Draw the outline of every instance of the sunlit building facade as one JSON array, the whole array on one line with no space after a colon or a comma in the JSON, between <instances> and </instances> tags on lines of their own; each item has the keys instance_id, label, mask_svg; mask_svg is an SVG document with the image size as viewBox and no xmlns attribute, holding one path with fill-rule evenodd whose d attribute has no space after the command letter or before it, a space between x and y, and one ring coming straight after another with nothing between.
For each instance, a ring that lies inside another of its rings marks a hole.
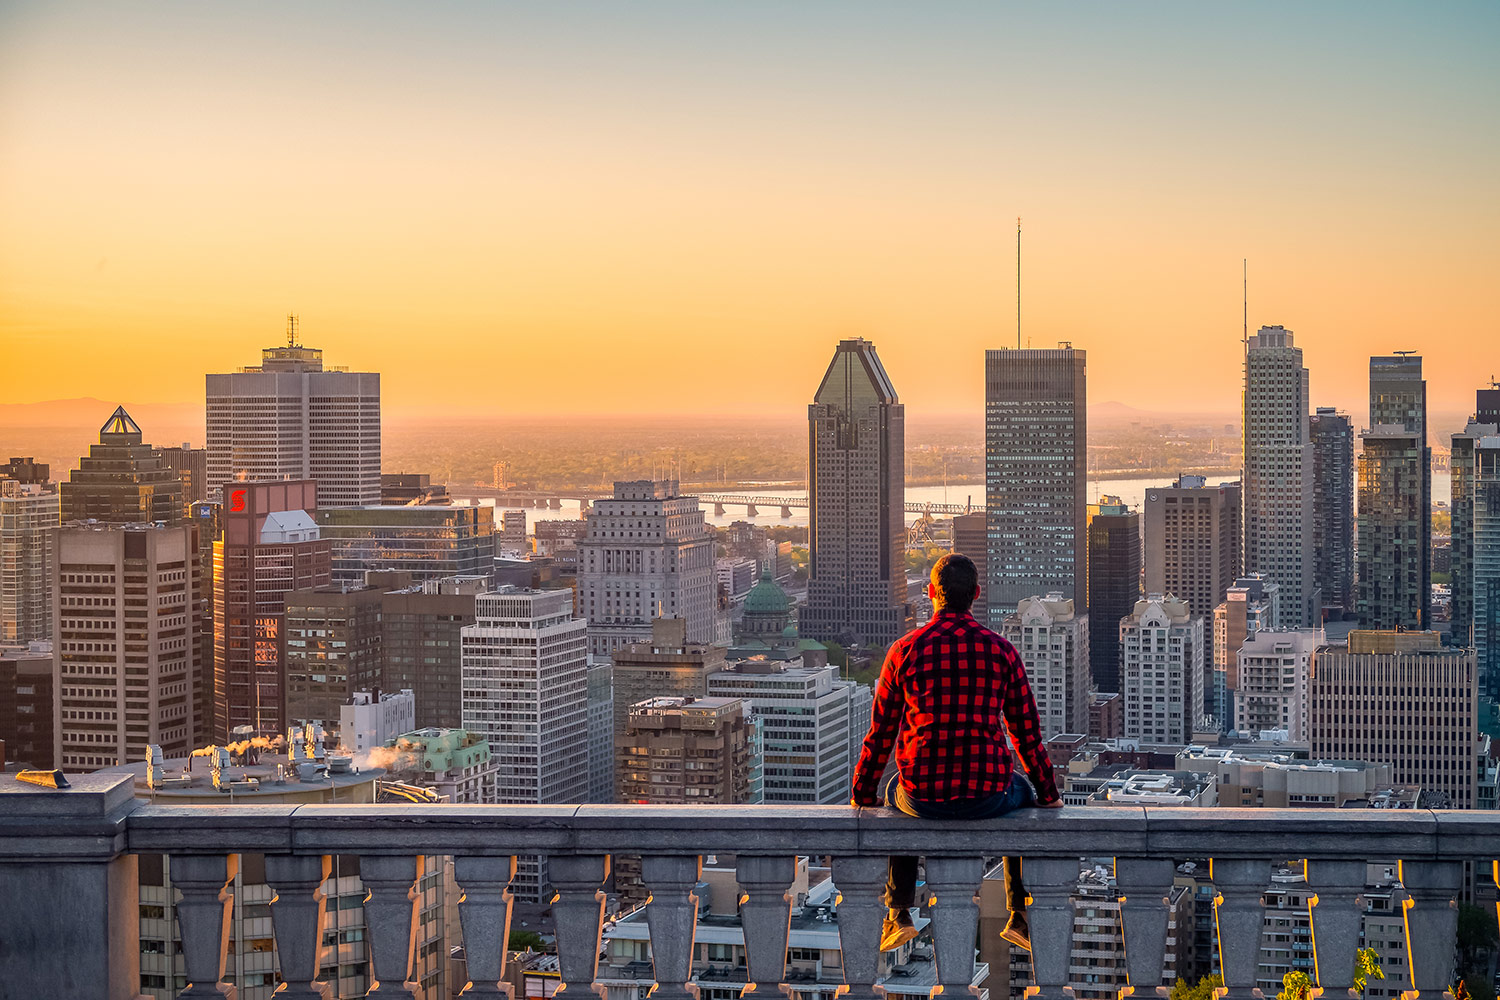
<instances>
[{"instance_id":1,"label":"sunlit building facade","mask_svg":"<svg viewBox=\"0 0 1500 1000\"><path fill-rule=\"evenodd\" d=\"M1358 462L1357 611L1361 628L1423 630L1429 625L1431 596L1431 459L1427 439L1426 388L1420 356L1371 357L1370 362L1370 424L1362 435L1363 448Z\"/></svg>"}]
</instances>

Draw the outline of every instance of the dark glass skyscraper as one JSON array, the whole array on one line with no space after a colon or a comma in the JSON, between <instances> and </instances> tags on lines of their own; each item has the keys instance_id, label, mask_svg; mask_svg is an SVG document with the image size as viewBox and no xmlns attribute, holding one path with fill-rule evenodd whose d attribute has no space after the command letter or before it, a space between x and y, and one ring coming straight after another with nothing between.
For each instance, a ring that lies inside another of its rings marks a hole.
<instances>
[{"instance_id":1,"label":"dark glass skyscraper","mask_svg":"<svg viewBox=\"0 0 1500 1000\"><path fill-rule=\"evenodd\" d=\"M904 410L871 342L859 339L841 341L809 408L810 575L807 607L799 623L802 637L818 639L849 637L868 643L890 643L904 632L907 614L904 554Z\"/></svg>"},{"instance_id":2,"label":"dark glass skyscraper","mask_svg":"<svg viewBox=\"0 0 1500 1000\"><path fill-rule=\"evenodd\" d=\"M1142 566L1141 515L1120 503L1118 497L1102 497L1099 504L1090 506L1087 530L1089 631L1091 671L1096 691L1119 692L1119 643L1121 618L1131 615L1139 598Z\"/></svg>"},{"instance_id":3,"label":"dark glass skyscraper","mask_svg":"<svg viewBox=\"0 0 1500 1000\"><path fill-rule=\"evenodd\" d=\"M1359 460L1359 525L1357 549L1357 610L1362 629L1426 629L1430 619L1431 514L1431 465L1426 422L1426 388L1420 356L1371 357L1370 362L1370 427L1361 435L1364 447Z\"/></svg>"},{"instance_id":4,"label":"dark glass skyscraper","mask_svg":"<svg viewBox=\"0 0 1500 1000\"><path fill-rule=\"evenodd\" d=\"M1082 611L1086 603L1087 540L1086 531L1086 353L1065 344L1056 349L986 351L986 475L988 608L991 628L999 631L1005 618L1025 598L1058 590Z\"/></svg>"},{"instance_id":5,"label":"dark glass skyscraper","mask_svg":"<svg viewBox=\"0 0 1500 1000\"><path fill-rule=\"evenodd\" d=\"M113 524L161 522L170 525L182 523L184 516L182 483L178 473L164 463L158 450L143 442L141 429L122 407L118 407L100 430L99 443L91 446L89 455L80 459L80 466L60 488L62 521L91 520Z\"/></svg>"},{"instance_id":6,"label":"dark glass skyscraper","mask_svg":"<svg viewBox=\"0 0 1500 1000\"><path fill-rule=\"evenodd\" d=\"M1337 620L1354 611L1354 434L1350 417L1330 407L1319 407L1310 419L1310 435L1313 453L1313 523L1314 581L1321 589L1325 620Z\"/></svg>"},{"instance_id":7,"label":"dark glass skyscraper","mask_svg":"<svg viewBox=\"0 0 1500 1000\"><path fill-rule=\"evenodd\" d=\"M1483 437L1500 435L1500 390L1478 390L1475 416L1469 420L1464 431L1452 435L1450 455L1451 571L1451 633L1459 643L1472 643L1474 620L1474 532L1476 445Z\"/></svg>"}]
</instances>

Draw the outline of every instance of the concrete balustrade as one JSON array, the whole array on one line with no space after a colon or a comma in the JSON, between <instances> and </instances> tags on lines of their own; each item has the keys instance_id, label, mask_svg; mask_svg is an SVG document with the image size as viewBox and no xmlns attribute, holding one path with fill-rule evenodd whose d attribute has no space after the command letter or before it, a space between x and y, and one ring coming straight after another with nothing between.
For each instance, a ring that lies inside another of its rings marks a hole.
<instances>
[{"instance_id":1,"label":"concrete balustrade","mask_svg":"<svg viewBox=\"0 0 1500 1000\"><path fill-rule=\"evenodd\" d=\"M139 990L135 854L170 854L188 986L182 997L224 996L225 937L236 867L243 854L265 854L265 878L277 893L270 909L288 998L327 997L316 978L323 886L331 854L360 855L375 997L410 996L417 895L425 857L452 855L471 994L502 993L515 855L549 854L562 990L572 997L594 990L611 855L641 855L658 1000L696 1000L693 956L703 855L735 856L747 960L745 992L764 997L784 991L795 856L831 857L848 1000L877 1000L885 859L890 854L923 855L938 983L944 996L972 994L980 880L990 858L1020 853L1030 894L1035 993L1044 1000L1069 997L1069 952L1080 858L1114 858L1131 995L1150 996L1170 985L1163 976L1168 894L1178 859L1211 858L1218 944L1228 1000L1255 999L1263 902L1273 862L1305 860L1318 982L1329 997L1345 995L1350 986L1366 860L1399 861L1410 958L1406 988L1412 1000L1436 1000L1450 983L1464 861L1500 858L1500 814L1432 811L1262 810L1110 807L1027 811L997 820L937 824L870 808L753 806L449 806L445 805L157 806L135 801L129 775L83 775L67 790L47 790L0 778L0 997L134 997Z\"/></svg>"}]
</instances>

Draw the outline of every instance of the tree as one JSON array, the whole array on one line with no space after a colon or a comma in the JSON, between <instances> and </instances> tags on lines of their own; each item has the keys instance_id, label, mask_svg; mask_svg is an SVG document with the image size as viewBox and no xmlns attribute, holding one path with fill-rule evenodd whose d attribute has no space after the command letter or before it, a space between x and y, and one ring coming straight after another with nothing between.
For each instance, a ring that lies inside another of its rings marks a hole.
<instances>
[{"instance_id":1,"label":"tree","mask_svg":"<svg viewBox=\"0 0 1500 1000\"><path fill-rule=\"evenodd\" d=\"M1380 966L1378 955L1373 948L1357 949L1355 956L1355 964L1353 982L1353 989L1358 993L1363 994L1369 979L1384 980L1384 974Z\"/></svg>"},{"instance_id":2,"label":"tree","mask_svg":"<svg viewBox=\"0 0 1500 1000\"><path fill-rule=\"evenodd\" d=\"M1276 1000L1309 1000L1314 988L1313 982L1307 974L1299 971L1284 974L1282 990L1278 992Z\"/></svg>"},{"instance_id":3,"label":"tree","mask_svg":"<svg viewBox=\"0 0 1500 1000\"><path fill-rule=\"evenodd\" d=\"M1217 990L1223 986L1222 975L1210 975L1200 979L1196 985L1190 986L1186 979L1177 979L1170 991L1169 1000L1216 1000Z\"/></svg>"},{"instance_id":4,"label":"tree","mask_svg":"<svg viewBox=\"0 0 1500 1000\"><path fill-rule=\"evenodd\" d=\"M1482 907L1468 903L1460 903L1457 924L1457 943L1459 954L1459 975L1466 977L1475 977L1488 970L1488 958L1497 943L1497 930L1494 915Z\"/></svg>"},{"instance_id":5,"label":"tree","mask_svg":"<svg viewBox=\"0 0 1500 1000\"><path fill-rule=\"evenodd\" d=\"M543 937L538 932L527 930L512 930L509 935L507 946L510 951L541 951L544 946Z\"/></svg>"}]
</instances>

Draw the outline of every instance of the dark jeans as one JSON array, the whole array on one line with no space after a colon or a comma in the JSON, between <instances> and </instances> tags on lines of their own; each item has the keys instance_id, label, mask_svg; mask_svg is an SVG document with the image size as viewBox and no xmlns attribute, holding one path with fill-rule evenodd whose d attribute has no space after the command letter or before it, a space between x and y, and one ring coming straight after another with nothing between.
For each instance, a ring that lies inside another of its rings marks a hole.
<instances>
[{"instance_id":1,"label":"dark jeans","mask_svg":"<svg viewBox=\"0 0 1500 1000\"><path fill-rule=\"evenodd\" d=\"M902 790L898 774L889 781L884 792L885 804L910 816L939 820L970 820L997 817L1018 809L1036 805L1034 793L1028 781L1020 773L1013 773L1009 789L986 798L955 800L940 802L912 799ZM886 897L886 904L893 909L907 909L915 905L918 857L894 857L890 858ZM1020 856L1005 856L1003 865L1006 897L1011 912L1024 915L1027 895L1022 879Z\"/></svg>"}]
</instances>

